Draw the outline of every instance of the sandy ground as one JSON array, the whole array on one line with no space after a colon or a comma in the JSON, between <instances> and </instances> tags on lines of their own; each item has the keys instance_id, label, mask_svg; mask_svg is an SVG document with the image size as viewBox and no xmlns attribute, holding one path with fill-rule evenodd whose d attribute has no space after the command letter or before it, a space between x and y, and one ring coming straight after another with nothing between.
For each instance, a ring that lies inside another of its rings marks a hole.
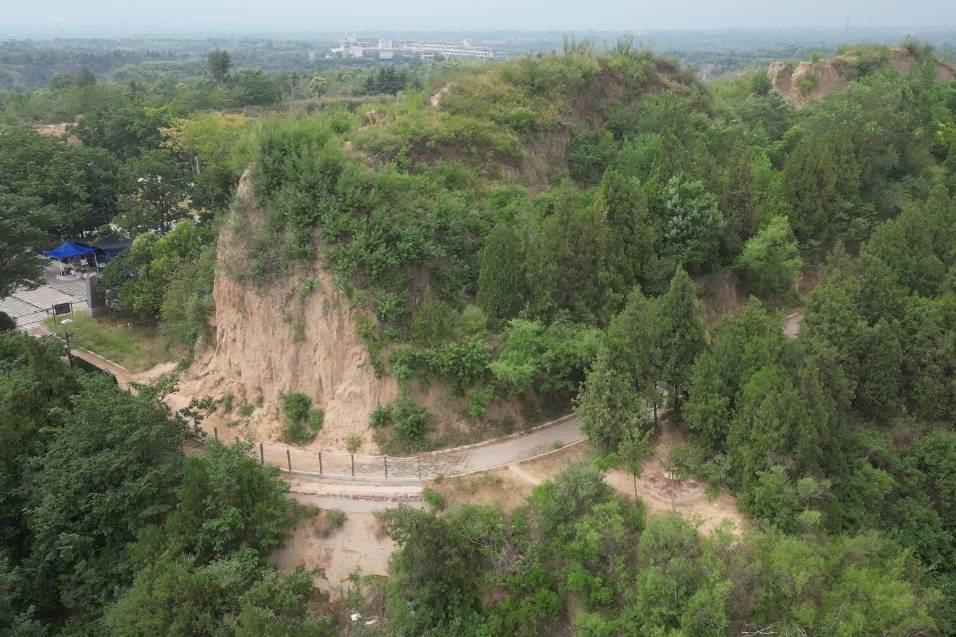
<instances>
[{"instance_id":1,"label":"sandy ground","mask_svg":"<svg viewBox=\"0 0 956 637\"><path fill-rule=\"evenodd\" d=\"M420 487L393 485L358 485L312 481L292 480L291 485L292 495L298 503L320 508L323 512L317 516L300 521L284 546L269 557L270 563L286 573L301 565L314 573L317 587L335 596L343 594L348 590L352 573L383 576L387 573L388 561L396 546L385 534L377 513L404 504L411 507L424 508ZM325 512L334 508L347 514L345 525L327 534L323 519Z\"/></svg>"},{"instance_id":2,"label":"sandy ground","mask_svg":"<svg viewBox=\"0 0 956 637\"><path fill-rule=\"evenodd\" d=\"M317 578L317 586L335 595L346 591L352 571L368 575L384 575L387 571L388 559L395 546L381 531L376 513L404 502L411 506L424 507L419 486L387 484L376 485L295 479L291 481L293 495L300 503L346 511L350 517L343 528L324 538L316 532L320 525L313 520L301 521L290 541L271 558L276 566L287 571L300 564L309 569L322 568L325 576ZM721 525L727 525L734 534L741 534L747 525L732 496L723 490L714 496L708 493L706 486L694 480L676 480L666 474L662 462L673 446L684 441L677 429L662 422L662 431L655 441L655 452L644 464L636 483L636 493L645 506L648 517L675 511L696 525L700 533L707 533ZM427 485L442 494L448 508L467 503L498 506L509 512L523 503L537 484L552 478L570 463L591 459L595 453L587 443L568 446L530 461L516 462L487 472L447 479ZM635 497L635 482L632 475L618 468L604 472L608 483L625 496L631 498Z\"/></svg>"},{"instance_id":3,"label":"sandy ground","mask_svg":"<svg viewBox=\"0 0 956 637\"><path fill-rule=\"evenodd\" d=\"M783 328L785 335L790 339L795 339L799 333L804 316L799 310L788 315Z\"/></svg>"},{"instance_id":4,"label":"sandy ground","mask_svg":"<svg viewBox=\"0 0 956 637\"><path fill-rule=\"evenodd\" d=\"M744 529L745 519L738 509L732 496L724 490L713 497L708 494L707 487L695 480L676 480L669 477L664 470L661 461L668 456L670 448L684 441L679 431L662 421L662 430L655 442L655 451L643 464L641 473L636 482L636 493L644 504L649 516L670 512L675 512L694 522L703 534L725 523L729 525L736 535ZM520 464L522 471L540 480L550 479L569 463L591 457L594 452L587 444L571 447L541 459ZM635 494L635 481L631 474L619 469L614 469L604 472L608 483L624 495L633 498Z\"/></svg>"},{"instance_id":5,"label":"sandy ground","mask_svg":"<svg viewBox=\"0 0 956 637\"><path fill-rule=\"evenodd\" d=\"M498 506L507 511L511 511L522 503L531 494L533 484L513 472L511 466L501 469L485 473L457 478L447 479L436 485L430 485L444 496L447 508L467 503L491 506Z\"/></svg>"}]
</instances>

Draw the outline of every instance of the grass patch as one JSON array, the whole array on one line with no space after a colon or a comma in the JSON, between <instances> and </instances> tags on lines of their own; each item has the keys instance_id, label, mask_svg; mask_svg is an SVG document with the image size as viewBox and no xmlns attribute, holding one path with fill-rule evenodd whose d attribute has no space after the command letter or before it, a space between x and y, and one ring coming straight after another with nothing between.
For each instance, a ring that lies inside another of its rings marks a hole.
<instances>
[{"instance_id":1,"label":"grass patch","mask_svg":"<svg viewBox=\"0 0 956 637\"><path fill-rule=\"evenodd\" d=\"M445 499L443 495L437 491L429 487L425 487L422 491L422 495L427 504L435 511L442 511L445 507Z\"/></svg>"},{"instance_id":2,"label":"grass patch","mask_svg":"<svg viewBox=\"0 0 956 637\"><path fill-rule=\"evenodd\" d=\"M65 332L71 333L71 345L91 351L122 366L132 372L139 372L147 370L161 363L173 360L179 357L164 344L157 331L153 327L131 325L106 317L94 318L82 312L74 312L66 317L48 318L43 324L61 338ZM63 325L56 321L71 318L72 322Z\"/></svg>"}]
</instances>

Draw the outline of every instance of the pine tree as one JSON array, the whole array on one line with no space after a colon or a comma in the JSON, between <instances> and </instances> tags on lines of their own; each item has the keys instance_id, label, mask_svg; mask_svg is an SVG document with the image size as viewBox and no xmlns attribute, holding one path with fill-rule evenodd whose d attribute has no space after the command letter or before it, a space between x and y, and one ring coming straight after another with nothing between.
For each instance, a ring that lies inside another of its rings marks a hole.
<instances>
[{"instance_id":1,"label":"pine tree","mask_svg":"<svg viewBox=\"0 0 956 637\"><path fill-rule=\"evenodd\" d=\"M713 354L705 351L697 360L692 370L689 388L689 397L685 409L688 425L714 451L721 450L726 434L726 427L731 417L730 406L732 396L722 381L719 366Z\"/></svg>"},{"instance_id":2,"label":"pine tree","mask_svg":"<svg viewBox=\"0 0 956 637\"><path fill-rule=\"evenodd\" d=\"M631 375L635 382L635 389L653 408L655 426L657 422L657 407L662 399L656 385L661 377L661 358L657 340L658 304L644 296L638 285L628 297L628 302L622 311L613 317L607 329L604 346L615 360L628 366Z\"/></svg>"},{"instance_id":3,"label":"pine tree","mask_svg":"<svg viewBox=\"0 0 956 637\"><path fill-rule=\"evenodd\" d=\"M880 319L876 325L868 329L865 339L865 349L861 364L860 379L856 394L856 406L865 415L871 418L884 420L895 415L899 407L901 379L902 352L899 342L885 319Z\"/></svg>"},{"instance_id":4,"label":"pine tree","mask_svg":"<svg viewBox=\"0 0 956 637\"><path fill-rule=\"evenodd\" d=\"M689 382L691 369L697 356L704 349L704 333L701 316L701 311L697 301L695 287L689 276L682 267L678 267L670 283L668 291L661 299L658 342L663 364L662 373L663 379L672 392L675 415L680 416L680 397L686 392Z\"/></svg>"},{"instance_id":5,"label":"pine tree","mask_svg":"<svg viewBox=\"0 0 956 637\"><path fill-rule=\"evenodd\" d=\"M527 288L525 265L525 252L523 242L517 231L511 223L499 222L488 236L481 254L477 296L477 302L492 320L506 320L517 316L526 304Z\"/></svg>"},{"instance_id":6,"label":"pine tree","mask_svg":"<svg viewBox=\"0 0 956 637\"><path fill-rule=\"evenodd\" d=\"M622 290L626 290L647 276L656 257L660 236L659 224L650 215L647 199L638 179L611 167L605 173L599 188L599 196L606 207L606 220L609 231L608 239L606 265L616 285Z\"/></svg>"},{"instance_id":7,"label":"pine tree","mask_svg":"<svg viewBox=\"0 0 956 637\"><path fill-rule=\"evenodd\" d=\"M619 444L626 438L645 440L652 434L653 426L647 417L646 407L634 387L635 382L626 366L618 364L605 349L601 354L588 376L576 400L575 411L581 421L582 429L599 449L608 452L617 450Z\"/></svg>"}]
</instances>

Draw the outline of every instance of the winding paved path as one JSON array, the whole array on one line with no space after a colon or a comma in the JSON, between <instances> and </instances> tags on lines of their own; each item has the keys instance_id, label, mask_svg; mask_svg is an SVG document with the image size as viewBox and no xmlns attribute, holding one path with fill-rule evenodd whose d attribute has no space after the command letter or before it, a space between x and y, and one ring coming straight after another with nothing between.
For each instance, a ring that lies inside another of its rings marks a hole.
<instances>
[{"instance_id":1,"label":"winding paved path","mask_svg":"<svg viewBox=\"0 0 956 637\"><path fill-rule=\"evenodd\" d=\"M577 417L572 414L526 431L492 440L456 448L435 451L405 458L313 451L272 443L264 443L258 446L262 461L292 475L305 478L355 482L401 484L418 484L441 476L452 477L486 471L524 461L582 441L586 438L579 426ZM165 363L140 374L133 374L121 366L90 351L80 348L72 348L73 355L114 375L121 388L127 389L132 382L150 383L175 368L175 363ZM44 327L34 333L50 333Z\"/></svg>"},{"instance_id":2,"label":"winding paved path","mask_svg":"<svg viewBox=\"0 0 956 637\"><path fill-rule=\"evenodd\" d=\"M471 445L425 453L409 457L393 457L306 450L273 443L261 444L259 451L265 464L275 466L286 472L299 477L372 483L412 484L429 481L439 476L451 477L486 471L526 460L583 441L586 437L580 429L577 418L572 414L537 427L529 431Z\"/></svg>"}]
</instances>

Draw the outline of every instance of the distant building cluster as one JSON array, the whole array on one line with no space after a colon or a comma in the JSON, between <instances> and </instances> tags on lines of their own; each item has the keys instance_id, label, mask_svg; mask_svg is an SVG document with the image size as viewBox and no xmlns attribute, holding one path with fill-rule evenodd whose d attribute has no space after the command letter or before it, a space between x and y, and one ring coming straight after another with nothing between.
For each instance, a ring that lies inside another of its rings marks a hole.
<instances>
[{"instance_id":1,"label":"distant building cluster","mask_svg":"<svg viewBox=\"0 0 956 637\"><path fill-rule=\"evenodd\" d=\"M458 43L382 39L376 38L364 38L349 34L341 41L341 45L331 51L347 57L387 60L414 58L429 60L439 56L450 59L493 60L500 55L492 48L472 46L469 40L465 39Z\"/></svg>"}]
</instances>

